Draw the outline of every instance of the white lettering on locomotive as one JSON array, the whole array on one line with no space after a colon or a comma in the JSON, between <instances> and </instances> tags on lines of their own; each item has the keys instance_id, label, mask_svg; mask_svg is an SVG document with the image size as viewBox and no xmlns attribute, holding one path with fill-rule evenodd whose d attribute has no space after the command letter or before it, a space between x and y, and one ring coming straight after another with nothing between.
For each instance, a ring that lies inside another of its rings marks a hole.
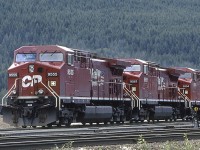
<instances>
[{"instance_id":1,"label":"white lettering on locomotive","mask_svg":"<svg viewBox=\"0 0 200 150\"><path fill-rule=\"evenodd\" d=\"M54 72L50 72L49 74L48 72L48 77L57 77L58 75L58 73Z\"/></svg>"},{"instance_id":2,"label":"white lettering on locomotive","mask_svg":"<svg viewBox=\"0 0 200 150\"><path fill-rule=\"evenodd\" d=\"M74 70L72 69L68 69L67 72L68 75L74 75Z\"/></svg>"},{"instance_id":3,"label":"white lettering on locomotive","mask_svg":"<svg viewBox=\"0 0 200 150\"><path fill-rule=\"evenodd\" d=\"M104 72L100 70L96 69L92 69L91 74L92 82L92 86L98 86L99 85L100 86L104 84Z\"/></svg>"},{"instance_id":4,"label":"white lettering on locomotive","mask_svg":"<svg viewBox=\"0 0 200 150\"><path fill-rule=\"evenodd\" d=\"M183 85L183 88L189 87L189 85Z\"/></svg>"},{"instance_id":5,"label":"white lettering on locomotive","mask_svg":"<svg viewBox=\"0 0 200 150\"><path fill-rule=\"evenodd\" d=\"M22 78L22 87L26 87L25 88L30 86L33 87L33 85L41 82L42 80L42 76L40 75L33 75L33 77L32 77L28 75Z\"/></svg>"}]
</instances>

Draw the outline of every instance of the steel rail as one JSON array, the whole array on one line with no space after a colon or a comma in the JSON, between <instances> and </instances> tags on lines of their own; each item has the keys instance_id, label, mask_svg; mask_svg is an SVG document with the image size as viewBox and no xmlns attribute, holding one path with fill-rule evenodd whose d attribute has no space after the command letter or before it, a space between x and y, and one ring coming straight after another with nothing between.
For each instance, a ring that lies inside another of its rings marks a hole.
<instances>
[{"instance_id":1,"label":"steel rail","mask_svg":"<svg viewBox=\"0 0 200 150\"><path fill-rule=\"evenodd\" d=\"M50 134L48 133L55 134L60 134L58 133L65 134L78 133L82 134L87 133L95 133L120 132L127 132L134 131L132 132L151 130L161 130L174 128L178 130L178 129L180 130L186 128L191 128L193 127L192 124L188 124L184 125L185 124L180 125L176 125L170 124L163 126L165 125L160 125L149 124L151 125L146 124L148 125L143 125L139 126L135 125L121 125L117 126L99 127L93 127L75 128L39 128L33 129L35 128L24 129L20 128L14 129L15 128L8 129L4 129L0 130L0 137L7 136L33 135L37 135Z\"/></svg>"},{"instance_id":2,"label":"steel rail","mask_svg":"<svg viewBox=\"0 0 200 150\"><path fill-rule=\"evenodd\" d=\"M125 131L121 129L117 130L112 130L108 132L101 132L77 133L62 133L62 135L59 131L57 134L52 134L48 133L39 135L24 135L12 136L14 135L0 137L0 149L19 149L31 147L31 148L36 147L34 148L54 147L55 149L55 145L56 143L59 147L63 144L70 143L75 147L80 146L103 145L115 144L119 144L136 143L141 134L147 142L159 142L169 140L183 140L183 137L185 133L186 133L189 139L194 139L200 138L200 131L199 129L189 128L180 128L176 129L174 128L172 129L163 129L155 130L157 129L152 130L152 129L140 131L134 130L127 130Z\"/></svg>"}]
</instances>

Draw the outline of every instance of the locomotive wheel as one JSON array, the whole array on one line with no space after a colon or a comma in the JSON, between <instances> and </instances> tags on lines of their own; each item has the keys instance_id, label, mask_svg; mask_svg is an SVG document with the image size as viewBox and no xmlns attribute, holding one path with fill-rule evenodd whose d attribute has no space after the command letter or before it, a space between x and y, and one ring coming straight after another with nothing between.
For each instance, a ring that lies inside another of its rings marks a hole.
<instances>
[{"instance_id":1,"label":"locomotive wheel","mask_svg":"<svg viewBox=\"0 0 200 150\"><path fill-rule=\"evenodd\" d=\"M116 124L120 124L120 121L116 121Z\"/></svg>"},{"instance_id":2,"label":"locomotive wheel","mask_svg":"<svg viewBox=\"0 0 200 150\"><path fill-rule=\"evenodd\" d=\"M68 120L68 123L65 124L66 127L70 127L71 123L71 120Z\"/></svg>"},{"instance_id":3,"label":"locomotive wheel","mask_svg":"<svg viewBox=\"0 0 200 150\"><path fill-rule=\"evenodd\" d=\"M36 126L31 126L34 128L36 128Z\"/></svg>"},{"instance_id":4,"label":"locomotive wheel","mask_svg":"<svg viewBox=\"0 0 200 150\"><path fill-rule=\"evenodd\" d=\"M71 123L68 123L64 125L67 127L70 127Z\"/></svg>"},{"instance_id":5,"label":"locomotive wheel","mask_svg":"<svg viewBox=\"0 0 200 150\"><path fill-rule=\"evenodd\" d=\"M177 121L178 116L176 114L173 118L174 121Z\"/></svg>"},{"instance_id":6,"label":"locomotive wheel","mask_svg":"<svg viewBox=\"0 0 200 150\"><path fill-rule=\"evenodd\" d=\"M108 122L104 122L104 125L107 125Z\"/></svg>"},{"instance_id":7,"label":"locomotive wheel","mask_svg":"<svg viewBox=\"0 0 200 150\"><path fill-rule=\"evenodd\" d=\"M85 126L87 124L84 122L82 122L82 125Z\"/></svg>"},{"instance_id":8,"label":"locomotive wheel","mask_svg":"<svg viewBox=\"0 0 200 150\"><path fill-rule=\"evenodd\" d=\"M26 128L28 126L22 126L22 128Z\"/></svg>"},{"instance_id":9,"label":"locomotive wheel","mask_svg":"<svg viewBox=\"0 0 200 150\"><path fill-rule=\"evenodd\" d=\"M52 124L48 124L47 127L50 128L52 127Z\"/></svg>"}]
</instances>

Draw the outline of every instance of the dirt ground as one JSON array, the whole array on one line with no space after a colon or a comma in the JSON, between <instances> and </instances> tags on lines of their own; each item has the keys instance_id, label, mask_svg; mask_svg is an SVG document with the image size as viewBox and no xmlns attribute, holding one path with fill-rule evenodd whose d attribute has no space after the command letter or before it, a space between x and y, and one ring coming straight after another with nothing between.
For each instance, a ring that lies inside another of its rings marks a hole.
<instances>
[{"instance_id":1,"label":"dirt ground","mask_svg":"<svg viewBox=\"0 0 200 150\"><path fill-rule=\"evenodd\" d=\"M9 128L13 127L11 126L10 125L3 122L3 119L1 114L0 116L0 129Z\"/></svg>"}]
</instances>

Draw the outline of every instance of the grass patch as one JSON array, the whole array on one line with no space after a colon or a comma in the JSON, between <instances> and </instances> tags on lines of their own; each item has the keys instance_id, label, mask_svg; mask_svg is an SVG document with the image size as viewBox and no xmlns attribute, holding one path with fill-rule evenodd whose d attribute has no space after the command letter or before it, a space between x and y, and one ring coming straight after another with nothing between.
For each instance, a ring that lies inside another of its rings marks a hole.
<instances>
[{"instance_id":1,"label":"grass patch","mask_svg":"<svg viewBox=\"0 0 200 150\"><path fill-rule=\"evenodd\" d=\"M184 133L184 140L182 141L170 141L155 143L147 143L141 134L138 139L137 144L129 144L119 145L101 146L85 147L81 147L73 148L73 142L68 143L59 148L59 147L54 148L53 150L91 150L199 150L200 148L200 140L189 140L186 133L185 135Z\"/></svg>"}]
</instances>

